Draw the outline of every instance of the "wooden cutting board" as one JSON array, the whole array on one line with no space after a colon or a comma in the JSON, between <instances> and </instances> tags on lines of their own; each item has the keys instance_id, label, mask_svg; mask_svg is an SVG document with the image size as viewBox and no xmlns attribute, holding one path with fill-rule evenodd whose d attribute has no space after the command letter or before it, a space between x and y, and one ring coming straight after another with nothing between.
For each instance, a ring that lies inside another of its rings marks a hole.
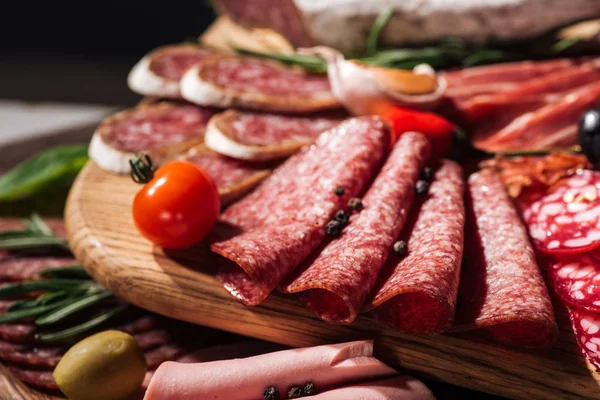
<instances>
[{"instance_id":1,"label":"wooden cutting board","mask_svg":"<svg viewBox=\"0 0 600 400\"><path fill-rule=\"evenodd\" d=\"M203 248L167 253L151 244L138 234L131 217L132 198L140 188L127 177L108 174L90 161L77 179L69 195L65 212L69 241L76 256L94 278L118 295L139 306L174 318L291 346L306 346L364 338L375 339L377 356L390 364L410 371L418 377L434 379L477 390L517 399L565 399L600 398L599 374L589 370L577 347L564 310L557 310L557 317L561 330L558 342L549 351L519 351L486 341L474 334L470 337L443 335L432 337L405 335L380 326L368 317L362 316L349 326L334 326L317 319L292 297L275 293L260 306L248 308L233 299L209 271L211 266L209 253Z\"/></svg>"}]
</instances>

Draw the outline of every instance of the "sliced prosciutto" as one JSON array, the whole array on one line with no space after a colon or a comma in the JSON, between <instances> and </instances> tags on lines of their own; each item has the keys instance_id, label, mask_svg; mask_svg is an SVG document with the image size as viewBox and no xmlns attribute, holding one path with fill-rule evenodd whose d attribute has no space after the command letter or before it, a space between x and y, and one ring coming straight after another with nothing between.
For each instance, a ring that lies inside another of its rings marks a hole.
<instances>
[{"instance_id":1,"label":"sliced prosciutto","mask_svg":"<svg viewBox=\"0 0 600 400\"><path fill-rule=\"evenodd\" d=\"M465 211L463 200L464 186L461 167L452 161L444 160L435 175L427 196L411 211L412 217L401 237L408 244L408 254L404 257L390 256L366 307L376 319L401 331L416 334L436 334L447 330L452 324L455 311L463 246Z\"/></svg>"},{"instance_id":2,"label":"sliced prosciutto","mask_svg":"<svg viewBox=\"0 0 600 400\"><path fill-rule=\"evenodd\" d=\"M520 207L531 237L537 249L547 253L581 253L600 247L600 172L588 170L580 170L576 174L564 179L555 185L548 191L537 192L520 198Z\"/></svg>"},{"instance_id":3,"label":"sliced prosciutto","mask_svg":"<svg viewBox=\"0 0 600 400\"><path fill-rule=\"evenodd\" d=\"M388 126L378 117L362 117L347 120L321 135L313 145L305 147L275 170L272 175L247 197L229 207L223 214L212 238L211 250L231 261L222 263L218 277L230 293L244 304L257 305L322 242L326 235L325 226L335 213L362 190L383 160L390 142L390 132ZM344 187L344 194L339 197L336 193L336 187Z\"/></svg>"},{"instance_id":4,"label":"sliced prosciutto","mask_svg":"<svg viewBox=\"0 0 600 400\"><path fill-rule=\"evenodd\" d=\"M202 48L196 45L190 44L181 44L179 45L170 45L157 48L146 55L133 67L128 76L128 84L130 89L135 92L142 95L164 98L181 98L180 86L179 82L186 71L193 66L200 62L214 58L218 56L214 51Z\"/></svg>"},{"instance_id":5,"label":"sliced prosciutto","mask_svg":"<svg viewBox=\"0 0 600 400\"><path fill-rule=\"evenodd\" d=\"M217 187L222 204L225 205L237 199L253 189L256 185L270 174L271 170L262 163L255 163L237 160L217 153L209 149L205 145L200 145L190 150L183 158L198 165L213 178Z\"/></svg>"},{"instance_id":6,"label":"sliced prosciutto","mask_svg":"<svg viewBox=\"0 0 600 400\"><path fill-rule=\"evenodd\" d=\"M241 400L262 398L265 389L272 387L281 393L287 394L291 386L303 386L308 382L313 383L318 393L327 389L362 380L382 378L397 375L396 371L374 358L372 341L358 341L346 343L287 350L239 359L199 363L186 363L168 362L161 365L154 374L145 395L144 400L182 400L215 399Z\"/></svg>"},{"instance_id":7,"label":"sliced prosciutto","mask_svg":"<svg viewBox=\"0 0 600 400\"><path fill-rule=\"evenodd\" d=\"M211 117L215 114L215 110L179 102L162 101L157 103L145 104L115 114L104 120L96 130L90 142L89 153L91 159L102 168L108 171L116 173L128 173L130 169L129 160L137 153L144 152L151 157L155 165L159 165L179 155L183 152L203 142L206 125Z\"/></svg>"},{"instance_id":8,"label":"sliced prosciutto","mask_svg":"<svg viewBox=\"0 0 600 400\"><path fill-rule=\"evenodd\" d=\"M527 347L548 347L555 341L558 331L550 298L540 271L536 263L536 256L529 242L527 233L498 175L488 170L483 170L470 176L468 180L468 189L471 218L470 232L466 239L465 262L461 272L455 330L483 329L493 338L508 345Z\"/></svg>"},{"instance_id":9,"label":"sliced prosciutto","mask_svg":"<svg viewBox=\"0 0 600 400\"><path fill-rule=\"evenodd\" d=\"M597 250L587 253L568 256L561 256L555 257L548 263L547 270L548 278L550 285L556 294L567 304L593 312L600 312L600 252Z\"/></svg>"},{"instance_id":10,"label":"sliced prosciutto","mask_svg":"<svg viewBox=\"0 0 600 400\"><path fill-rule=\"evenodd\" d=\"M204 106L210 106L223 108L236 107L264 111L299 113L308 113L328 109L341 107L338 101L332 94L328 78L323 75L311 75L301 70L286 66L269 60L246 57L223 57L218 59L200 63L186 72L181 82L181 89L183 97L190 102Z\"/></svg>"},{"instance_id":11,"label":"sliced prosciutto","mask_svg":"<svg viewBox=\"0 0 600 400\"><path fill-rule=\"evenodd\" d=\"M323 320L333 323L350 323L355 319L387 258L405 222L414 198L415 184L430 153L430 144L424 135L413 132L408 132L403 134L395 146L387 161L362 200L364 209L350 217L348 226L344 228L340 237L333 240L300 268L300 272L281 288L286 293L302 293L302 299L313 312Z\"/></svg>"},{"instance_id":12,"label":"sliced prosciutto","mask_svg":"<svg viewBox=\"0 0 600 400\"><path fill-rule=\"evenodd\" d=\"M600 314L576 308L569 308L570 319L573 331L579 348L584 357L596 368L600 369Z\"/></svg>"},{"instance_id":13,"label":"sliced prosciutto","mask_svg":"<svg viewBox=\"0 0 600 400\"><path fill-rule=\"evenodd\" d=\"M307 116L295 116L265 113L256 113L233 110L229 110L210 119L207 129L205 140L207 146L218 153L239 159L248 160L267 160L278 159L291 155L303 146L312 142L321 133L340 123L346 117L341 113L324 113Z\"/></svg>"}]
</instances>

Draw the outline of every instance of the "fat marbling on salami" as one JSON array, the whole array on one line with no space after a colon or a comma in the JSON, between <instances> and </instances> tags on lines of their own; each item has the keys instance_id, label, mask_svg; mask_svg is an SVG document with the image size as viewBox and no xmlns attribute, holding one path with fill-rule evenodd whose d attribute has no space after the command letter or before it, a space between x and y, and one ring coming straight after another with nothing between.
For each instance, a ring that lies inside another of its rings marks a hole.
<instances>
[{"instance_id":1,"label":"fat marbling on salami","mask_svg":"<svg viewBox=\"0 0 600 400\"><path fill-rule=\"evenodd\" d=\"M281 165L249 195L225 210L213 235L211 249L230 261L221 264L218 276L228 291L239 300L248 305L257 305L321 243L326 234L325 226L337 210L343 207L362 190L381 163L390 143L390 128L378 117L362 117L350 119L322 134L315 143L304 148ZM342 196L335 193L338 186L344 189Z\"/></svg>"},{"instance_id":2,"label":"fat marbling on salami","mask_svg":"<svg viewBox=\"0 0 600 400\"><path fill-rule=\"evenodd\" d=\"M558 331L550 298L542 276L536 262L536 258L525 228L498 175L490 170L483 170L471 175L468 180L469 208L470 218L465 242L470 244L465 249L465 262L461 272L455 330L483 329L495 339L511 345L527 347L545 347L551 345L556 338Z\"/></svg>"},{"instance_id":3,"label":"fat marbling on salami","mask_svg":"<svg viewBox=\"0 0 600 400\"><path fill-rule=\"evenodd\" d=\"M301 267L299 273L283 285L282 290L287 293L302 293L302 299L313 312L322 319L332 323L350 323L355 319L387 258L405 222L414 198L415 184L430 153L430 145L426 137L416 132L403 133L382 169L362 199L363 209L351 216L347 227L343 229L340 237L333 240Z\"/></svg>"},{"instance_id":4,"label":"fat marbling on salami","mask_svg":"<svg viewBox=\"0 0 600 400\"><path fill-rule=\"evenodd\" d=\"M465 211L463 198L464 186L461 167L453 161L443 159L435 174L427 196L416 204L401 237L409 245L406 257L390 256L380 276L366 308L378 320L401 331L416 334L435 334L448 330L454 319L463 246Z\"/></svg>"}]
</instances>

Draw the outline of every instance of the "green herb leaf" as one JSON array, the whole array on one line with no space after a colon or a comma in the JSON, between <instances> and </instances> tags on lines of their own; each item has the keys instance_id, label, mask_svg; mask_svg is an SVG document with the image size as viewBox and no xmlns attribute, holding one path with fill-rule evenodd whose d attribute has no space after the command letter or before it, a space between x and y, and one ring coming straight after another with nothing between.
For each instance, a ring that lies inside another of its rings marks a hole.
<instances>
[{"instance_id":1,"label":"green herb leaf","mask_svg":"<svg viewBox=\"0 0 600 400\"><path fill-rule=\"evenodd\" d=\"M15 322L23 319L37 316L54 310L58 308L66 306L72 302L72 299L67 299L60 302L53 303L49 305L45 305L36 307L26 308L0 315L0 323L4 323Z\"/></svg>"},{"instance_id":2,"label":"green herb leaf","mask_svg":"<svg viewBox=\"0 0 600 400\"><path fill-rule=\"evenodd\" d=\"M42 270L40 274L42 277L49 278L72 279L92 279L81 265L72 265L70 266L61 267L55 268L50 268Z\"/></svg>"},{"instance_id":3,"label":"green herb leaf","mask_svg":"<svg viewBox=\"0 0 600 400\"><path fill-rule=\"evenodd\" d=\"M301 67L306 70L313 73L327 73L327 63L318 56L304 55L293 53L289 54L281 53L264 53L256 52L245 49L235 49L239 54L248 55L255 57L275 60L287 65L295 65Z\"/></svg>"},{"instance_id":4,"label":"green herb leaf","mask_svg":"<svg viewBox=\"0 0 600 400\"><path fill-rule=\"evenodd\" d=\"M114 295L107 291L102 291L102 292L91 294L72 302L66 306L56 310L35 320L35 323L41 326L50 325L61 321L76 313L94 305Z\"/></svg>"},{"instance_id":5,"label":"green herb leaf","mask_svg":"<svg viewBox=\"0 0 600 400\"><path fill-rule=\"evenodd\" d=\"M54 235L52 231L48 226L38 214L34 212L28 219L24 219L22 222L26 229L33 232L43 235L52 236Z\"/></svg>"},{"instance_id":6,"label":"green herb leaf","mask_svg":"<svg viewBox=\"0 0 600 400\"><path fill-rule=\"evenodd\" d=\"M14 200L30 196L52 185L58 185L74 178L88 160L88 152L87 145L63 145L42 152L26 160L0 177L0 201Z\"/></svg>"},{"instance_id":7,"label":"green herb leaf","mask_svg":"<svg viewBox=\"0 0 600 400\"><path fill-rule=\"evenodd\" d=\"M105 312L101 313L95 317L85 322L60 331L45 333L37 335L38 340L45 342L54 342L64 340L79 335L95 328L119 314L129 307L126 303L113 308Z\"/></svg>"},{"instance_id":8,"label":"green herb leaf","mask_svg":"<svg viewBox=\"0 0 600 400\"><path fill-rule=\"evenodd\" d=\"M26 295L31 292L44 291L42 292L49 291L66 290L80 288L89 288L95 285L89 280L65 279L56 279L52 280L28 281L25 282L0 287L0 299Z\"/></svg>"},{"instance_id":9,"label":"green herb leaf","mask_svg":"<svg viewBox=\"0 0 600 400\"><path fill-rule=\"evenodd\" d=\"M576 37L567 37L558 41L554 44L553 44L551 49L553 54L557 54L562 52L570 48L583 40L582 38Z\"/></svg>"},{"instance_id":10,"label":"green herb leaf","mask_svg":"<svg viewBox=\"0 0 600 400\"><path fill-rule=\"evenodd\" d=\"M67 242L61 238L53 236L42 235L28 231L16 232L4 232L0 234L0 250L11 250L31 248L49 247L58 246L67 247Z\"/></svg>"},{"instance_id":11,"label":"green herb leaf","mask_svg":"<svg viewBox=\"0 0 600 400\"><path fill-rule=\"evenodd\" d=\"M466 67L474 66L497 61L502 60L506 55L505 51L494 49L481 49L476 51L472 54L468 56L463 60L462 65Z\"/></svg>"},{"instance_id":12,"label":"green herb leaf","mask_svg":"<svg viewBox=\"0 0 600 400\"><path fill-rule=\"evenodd\" d=\"M392 7L389 7L381 12L377 17L374 22L368 37L367 44L367 54L370 55L374 54L377 50L377 45L380 38L382 32L384 28L392 17L394 11Z\"/></svg>"}]
</instances>

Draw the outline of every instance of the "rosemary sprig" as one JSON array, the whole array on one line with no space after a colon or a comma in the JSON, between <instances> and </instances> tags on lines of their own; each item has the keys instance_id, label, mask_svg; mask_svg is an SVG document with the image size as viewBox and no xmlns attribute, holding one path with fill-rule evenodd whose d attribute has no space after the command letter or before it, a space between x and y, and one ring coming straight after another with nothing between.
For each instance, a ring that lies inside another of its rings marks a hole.
<instances>
[{"instance_id":1,"label":"rosemary sprig","mask_svg":"<svg viewBox=\"0 0 600 400\"><path fill-rule=\"evenodd\" d=\"M22 296L32 292L42 292L74 289L91 287L96 284L91 280L69 279L55 279L51 280L28 281L0 287L0 299Z\"/></svg>"},{"instance_id":2,"label":"rosemary sprig","mask_svg":"<svg viewBox=\"0 0 600 400\"><path fill-rule=\"evenodd\" d=\"M391 18L394 11L392 7L388 7L379 14L375 20L369 34L367 41L367 55L373 55L377 50L377 46L382 32L385 27Z\"/></svg>"},{"instance_id":3,"label":"rosemary sprig","mask_svg":"<svg viewBox=\"0 0 600 400\"><path fill-rule=\"evenodd\" d=\"M70 299L66 299L61 301L47 305L43 305L35 307L21 309L16 311L10 312L0 315L0 323L6 323L18 321L27 318L38 316L43 314L54 310L61 307L64 307L70 304L72 300Z\"/></svg>"},{"instance_id":4,"label":"rosemary sprig","mask_svg":"<svg viewBox=\"0 0 600 400\"><path fill-rule=\"evenodd\" d=\"M35 320L35 323L40 326L50 325L61 321L78 312L113 296L108 290L103 290L99 292L90 294L54 311L47 314Z\"/></svg>"},{"instance_id":5,"label":"rosemary sprig","mask_svg":"<svg viewBox=\"0 0 600 400\"><path fill-rule=\"evenodd\" d=\"M33 248L52 247L58 247L69 248L66 240L55 235L38 214L34 213L27 219L23 220L24 230L16 231L10 231L0 232L0 250L13 250Z\"/></svg>"},{"instance_id":6,"label":"rosemary sprig","mask_svg":"<svg viewBox=\"0 0 600 400\"><path fill-rule=\"evenodd\" d=\"M72 265L70 266L51 268L45 269L40 272L40 276L46 278L52 278L75 279L91 279L89 275L81 265Z\"/></svg>"},{"instance_id":7,"label":"rosemary sprig","mask_svg":"<svg viewBox=\"0 0 600 400\"><path fill-rule=\"evenodd\" d=\"M287 65L293 65L298 66L312 73L327 73L327 63L319 57L315 56L292 53L289 54L285 53L264 53L238 48L236 52L243 55L247 55L255 57L271 59Z\"/></svg>"}]
</instances>

